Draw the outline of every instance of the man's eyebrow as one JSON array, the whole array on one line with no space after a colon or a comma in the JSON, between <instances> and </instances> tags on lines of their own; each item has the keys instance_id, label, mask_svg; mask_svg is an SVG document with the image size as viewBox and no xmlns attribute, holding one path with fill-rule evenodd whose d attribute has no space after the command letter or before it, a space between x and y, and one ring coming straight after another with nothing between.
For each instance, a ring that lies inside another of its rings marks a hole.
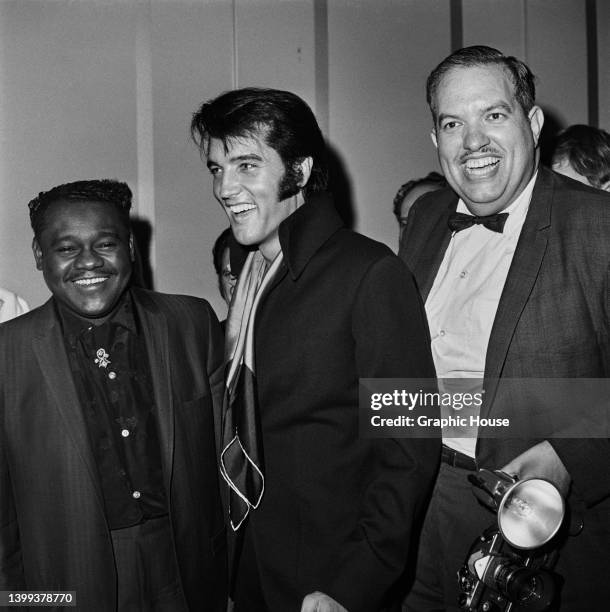
<instances>
[{"instance_id":1,"label":"man's eyebrow","mask_svg":"<svg viewBox=\"0 0 610 612\"><path fill-rule=\"evenodd\" d=\"M102 228L96 231L96 238L97 240L111 237L112 238L120 239L122 236L121 232L113 229L107 228ZM77 241L81 239L78 235L71 233L66 233L64 234L60 234L53 237L51 244L55 244L64 241Z\"/></svg>"},{"instance_id":2,"label":"man's eyebrow","mask_svg":"<svg viewBox=\"0 0 610 612\"><path fill-rule=\"evenodd\" d=\"M244 154L232 157L228 160L232 163L244 161L260 161L260 162L264 161L263 157L257 154L253 153L247 153L249 154ZM222 165L212 159L208 159L207 164L208 169L212 166L217 166Z\"/></svg>"},{"instance_id":3,"label":"man's eyebrow","mask_svg":"<svg viewBox=\"0 0 610 612\"><path fill-rule=\"evenodd\" d=\"M107 236L120 238L122 233L118 231L113 229L100 229L98 233L99 237L107 237Z\"/></svg>"},{"instance_id":4,"label":"man's eyebrow","mask_svg":"<svg viewBox=\"0 0 610 612\"><path fill-rule=\"evenodd\" d=\"M509 113L513 113L513 107L507 103L505 102L498 102L496 103L491 105L485 108L483 112L486 113L490 112L494 110L503 110Z\"/></svg>"},{"instance_id":5,"label":"man's eyebrow","mask_svg":"<svg viewBox=\"0 0 610 612\"><path fill-rule=\"evenodd\" d=\"M440 114L439 114L437 118L437 123L439 124L444 120L450 118L456 119L459 118L455 115L444 113Z\"/></svg>"},{"instance_id":6,"label":"man's eyebrow","mask_svg":"<svg viewBox=\"0 0 610 612\"><path fill-rule=\"evenodd\" d=\"M484 108L482 112L484 114L488 113L495 110L503 110L508 113L513 113L513 107L506 102L502 101L498 101ZM447 113L442 113L438 115L437 121L439 125L443 120L450 119L459 119L458 115Z\"/></svg>"}]
</instances>

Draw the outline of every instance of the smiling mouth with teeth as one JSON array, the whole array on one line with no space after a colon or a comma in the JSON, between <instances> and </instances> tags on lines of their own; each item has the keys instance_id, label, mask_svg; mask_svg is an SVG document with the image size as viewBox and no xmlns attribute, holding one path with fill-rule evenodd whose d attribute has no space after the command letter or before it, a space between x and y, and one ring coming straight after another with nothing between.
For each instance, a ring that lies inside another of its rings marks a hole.
<instances>
[{"instance_id":1,"label":"smiling mouth with teeth","mask_svg":"<svg viewBox=\"0 0 610 612\"><path fill-rule=\"evenodd\" d=\"M89 286L98 284L102 283L107 280L108 277L97 277L93 278L86 278L74 280L74 284L81 286Z\"/></svg>"},{"instance_id":2,"label":"smiling mouth with teeth","mask_svg":"<svg viewBox=\"0 0 610 612\"><path fill-rule=\"evenodd\" d=\"M500 159L496 157L486 157L484 158L472 159L468 159L465 163L465 168L468 173L481 173L494 168L499 164Z\"/></svg>"},{"instance_id":3,"label":"smiling mouth with teeth","mask_svg":"<svg viewBox=\"0 0 610 612\"><path fill-rule=\"evenodd\" d=\"M239 204L230 206L229 207L230 210L233 214L238 215L253 209L257 207L253 204Z\"/></svg>"}]
</instances>

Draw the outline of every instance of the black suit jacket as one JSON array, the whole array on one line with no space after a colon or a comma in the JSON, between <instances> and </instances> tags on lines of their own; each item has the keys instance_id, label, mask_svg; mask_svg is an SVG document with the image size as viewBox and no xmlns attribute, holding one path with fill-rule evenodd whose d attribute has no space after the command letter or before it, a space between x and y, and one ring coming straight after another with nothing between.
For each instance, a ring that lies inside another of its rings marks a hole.
<instances>
[{"instance_id":1,"label":"black suit jacket","mask_svg":"<svg viewBox=\"0 0 610 612\"><path fill-rule=\"evenodd\" d=\"M69 369L59 322L51 301L24 316L0 326L0 590L75 590L79 610L115 610L117 580L110 535L105 519L102 494L86 426ZM214 313L205 301L193 297L164 295L133 288L133 300L147 348L153 386L165 484L179 570L184 592L191 609L223 610L226 591L226 552L219 494L215 445L215 405L222 383L222 340Z\"/></svg>"},{"instance_id":2,"label":"black suit jacket","mask_svg":"<svg viewBox=\"0 0 610 612\"><path fill-rule=\"evenodd\" d=\"M527 214L496 313L486 355L485 376L489 383L481 417L508 417L516 421L523 416L524 405L499 403L493 379L516 378L607 378L610 373L610 196L540 167ZM590 509L584 516L585 526L580 538L610 542L608 522L610 507L610 444L608 439L557 439L549 439L573 479L571 504L575 512L582 513L584 505ZM429 193L419 199L411 210L399 254L413 272L425 300L429 293L451 236L447 223L448 216L456 209L458 198L450 189ZM497 469L541 440L532 438L506 439L481 438L477 445L477 458L481 467ZM601 560L602 545L597 544L597 554L590 554L587 562L594 564ZM574 407L573 418L577 419L589 407L582 405ZM598 424L607 431L608 416ZM549 421L553 418L553 405L548 405Z\"/></svg>"},{"instance_id":3,"label":"black suit jacket","mask_svg":"<svg viewBox=\"0 0 610 612\"><path fill-rule=\"evenodd\" d=\"M283 268L259 306L255 336L255 363L264 450L265 490L260 506L250 514L249 523L266 600L272 611L298 612L304 595L317 589L335 598L352 612L376 611L385 593L403 571L412 537L413 523L424 505L439 458L439 440L371 439L360 437L358 427L358 377L434 377L424 310L410 273L387 247L344 228L329 198L320 196L309 200L279 226L279 235L284 257Z\"/></svg>"}]
</instances>

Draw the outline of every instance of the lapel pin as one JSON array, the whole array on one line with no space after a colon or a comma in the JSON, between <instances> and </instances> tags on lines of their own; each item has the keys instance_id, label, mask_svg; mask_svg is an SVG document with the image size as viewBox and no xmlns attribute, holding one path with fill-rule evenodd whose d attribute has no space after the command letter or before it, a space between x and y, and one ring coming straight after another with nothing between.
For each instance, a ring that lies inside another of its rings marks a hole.
<instances>
[{"instance_id":1,"label":"lapel pin","mask_svg":"<svg viewBox=\"0 0 610 612\"><path fill-rule=\"evenodd\" d=\"M109 358L109 354L106 352L104 348L99 348L96 353L97 357L93 362L98 365L99 368L106 368L110 362Z\"/></svg>"}]
</instances>

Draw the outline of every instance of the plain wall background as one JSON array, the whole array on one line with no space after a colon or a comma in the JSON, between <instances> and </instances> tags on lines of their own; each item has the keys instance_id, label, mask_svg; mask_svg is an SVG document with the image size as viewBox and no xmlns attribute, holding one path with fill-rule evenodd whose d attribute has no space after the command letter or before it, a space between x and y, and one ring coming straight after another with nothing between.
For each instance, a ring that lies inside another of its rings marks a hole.
<instances>
[{"instance_id":1,"label":"plain wall background","mask_svg":"<svg viewBox=\"0 0 610 612\"><path fill-rule=\"evenodd\" d=\"M356 229L396 248L398 232L391 210L392 198L402 182L439 168L429 134L431 123L423 91L428 72L457 45L488 44L524 59L538 77L538 101L559 125L590 122L592 80L597 88L595 122L607 131L610 127L610 33L610 3L587 0L0 0L0 285L19 293L36 307L50 295L33 263L26 203L40 191L71 180L111 177L127 181L135 193L135 214L152 225L151 259L156 290L205 296L223 318L226 310L218 292L211 257L212 242L228 222L211 195L211 181L189 136L190 116L202 101L237 86L256 85L293 90L311 104L330 143L349 208L346 212ZM591 74L591 42L596 42L597 74ZM597 27L592 31L591 10L597 17Z\"/></svg>"}]
</instances>

